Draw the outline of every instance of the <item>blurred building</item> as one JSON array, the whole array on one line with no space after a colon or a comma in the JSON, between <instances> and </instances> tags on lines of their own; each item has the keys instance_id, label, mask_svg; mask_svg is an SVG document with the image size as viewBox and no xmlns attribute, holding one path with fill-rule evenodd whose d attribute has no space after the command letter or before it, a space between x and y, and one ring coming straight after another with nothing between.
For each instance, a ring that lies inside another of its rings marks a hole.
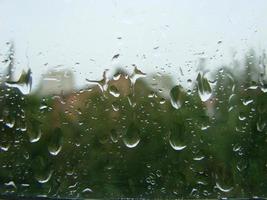
<instances>
[{"instance_id":1,"label":"blurred building","mask_svg":"<svg viewBox=\"0 0 267 200\"><path fill-rule=\"evenodd\" d=\"M74 88L74 77L72 71L68 70L52 70L47 73L42 75L42 78L40 82L39 88L37 91L38 94L42 96L47 95L66 94L71 92Z\"/></svg>"}]
</instances>

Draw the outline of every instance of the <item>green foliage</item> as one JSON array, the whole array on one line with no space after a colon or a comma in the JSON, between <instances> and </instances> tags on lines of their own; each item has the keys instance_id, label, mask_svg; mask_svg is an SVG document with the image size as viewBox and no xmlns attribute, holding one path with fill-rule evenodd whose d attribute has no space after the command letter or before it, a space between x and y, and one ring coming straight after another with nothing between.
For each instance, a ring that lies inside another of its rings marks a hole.
<instances>
[{"instance_id":1,"label":"green foliage","mask_svg":"<svg viewBox=\"0 0 267 200\"><path fill-rule=\"evenodd\" d=\"M174 86L170 92L171 101L161 96L159 92L151 90L150 86L141 78L124 93L120 87L110 86L108 90L103 92L97 87L75 92L68 95L40 97L34 94L25 96L16 88L2 85L0 96L0 135L1 139L0 162L0 192L4 194L27 195L31 196L44 195L59 197L79 197L102 198L110 197L185 198L251 197L260 196L267 197L267 161L266 157L267 149L267 134L266 130L267 108L267 95L262 88L261 76L255 55L247 58L243 77L236 75L234 70L224 67L216 72L216 85L212 88L204 75L199 74L192 92L187 94L181 86ZM204 102L200 95L211 95L210 99ZM12 180L16 186L8 184ZM118 97L113 93L121 93Z\"/></svg>"}]
</instances>

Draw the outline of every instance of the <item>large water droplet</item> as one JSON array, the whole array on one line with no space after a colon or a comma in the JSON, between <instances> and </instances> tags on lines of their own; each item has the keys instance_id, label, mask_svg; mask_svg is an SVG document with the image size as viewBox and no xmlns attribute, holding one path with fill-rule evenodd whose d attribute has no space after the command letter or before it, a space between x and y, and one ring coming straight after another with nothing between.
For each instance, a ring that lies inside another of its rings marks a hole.
<instances>
[{"instance_id":1,"label":"large water droplet","mask_svg":"<svg viewBox=\"0 0 267 200\"><path fill-rule=\"evenodd\" d=\"M138 69L136 65L132 65L134 66L134 69L132 75L131 74L130 79L133 85L134 85L137 79L142 78L146 76L146 73L143 72L139 69Z\"/></svg>"},{"instance_id":2,"label":"large water droplet","mask_svg":"<svg viewBox=\"0 0 267 200\"><path fill-rule=\"evenodd\" d=\"M211 96L212 94L211 88L209 82L204 76L199 73L197 77L197 83L198 93L200 97L203 102L207 101Z\"/></svg>"},{"instance_id":3,"label":"large water droplet","mask_svg":"<svg viewBox=\"0 0 267 200\"><path fill-rule=\"evenodd\" d=\"M140 140L140 132L137 126L133 123L131 123L126 132L124 136L123 137L123 141L125 145L129 148L133 148L137 146L139 144Z\"/></svg>"},{"instance_id":4,"label":"large water droplet","mask_svg":"<svg viewBox=\"0 0 267 200\"><path fill-rule=\"evenodd\" d=\"M260 116L256 124L257 126L257 130L260 132L262 132L266 126L266 121L263 119L264 118Z\"/></svg>"},{"instance_id":5,"label":"large water droplet","mask_svg":"<svg viewBox=\"0 0 267 200\"><path fill-rule=\"evenodd\" d=\"M50 171L46 174L40 174L36 175L36 180L40 183L45 183L49 181L52 175L52 171Z\"/></svg>"},{"instance_id":6,"label":"large water droplet","mask_svg":"<svg viewBox=\"0 0 267 200\"><path fill-rule=\"evenodd\" d=\"M32 165L35 177L38 182L43 184L49 181L52 175L52 171L48 165L47 161L42 157L41 156L37 156L33 161Z\"/></svg>"},{"instance_id":7,"label":"large water droplet","mask_svg":"<svg viewBox=\"0 0 267 200\"><path fill-rule=\"evenodd\" d=\"M234 189L233 184L234 180L233 182L233 176L230 170L228 172L228 170L224 168L219 170L218 171L215 175L216 181L216 185L215 187L219 189L221 191L227 193Z\"/></svg>"},{"instance_id":8,"label":"large water droplet","mask_svg":"<svg viewBox=\"0 0 267 200\"><path fill-rule=\"evenodd\" d=\"M61 151L62 147L63 140L63 136L62 132L60 128L56 128L51 134L49 139L48 148L49 151L51 155L59 155L57 154Z\"/></svg>"},{"instance_id":9,"label":"large water droplet","mask_svg":"<svg viewBox=\"0 0 267 200\"><path fill-rule=\"evenodd\" d=\"M102 77L104 77L100 80L94 80L86 79L86 81L90 82L90 83L98 85L102 92L106 91L108 85L107 84L109 80L107 76L107 71L106 69L103 73Z\"/></svg>"},{"instance_id":10,"label":"large water droplet","mask_svg":"<svg viewBox=\"0 0 267 200\"><path fill-rule=\"evenodd\" d=\"M263 93L267 93L267 84L265 84L261 86L261 90Z\"/></svg>"},{"instance_id":11,"label":"large water droplet","mask_svg":"<svg viewBox=\"0 0 267 200\"><path fill-rule=\"evenodd\" d=\"M110 133L110 137L111 139L114 143L118 142L118 134L116 130L115 129L111 129Z\"/></svg>"},{"instance_id":12,"label":"large water droplet","mask_svg":"<svg viewBox=\"0 0 267 200\"><path fill-rule=\"evenodd\" d=\"M31 70L29 69L27 72L23 71L18 81L8 81L5 83L8 87L17 88L21 91L21 93L25 95L29 94L31 90L32 82Z\"/></svg>"},{"instance_id":13,"label":"large water droplet","mask_svg":"<svg viewBox=\"0 0 267 200\"><path fill-rule=\"evenodd\" d=\"M185 133L184 126L183 126L179 124L175 124L173 128L170 129L169 136L169 142L171 146L174 150L180 151L186 148L186 146L184 142L185 138Z\"/></svg>"},{"instance_id":14,"label":"large water droplet","mask_svg":"<svg viewBox=\"0 0 267 200\"><path fill-rule=\"evenodd\" d=\"M40 127L36 128L38 127L33 127L33 129L28 132L29 140L31 143L34 143L39 141L42 135L42 131L38 128Z\"/></svg>"},{"instance_id":15,"label":"large water droplet","mask_svg":"<svg viewBox=\"0 0 267 200\"><path fill-rule=\"evenodd\" d=\"M227 187L221 186L217 181L216 183L216 187L221 191L226 193L230 192L233 188L234 187Z\"/></svg>"},{"instance_id":16,"label":"large water droplet","mask_svg":"<svg viewBox=\"0 0 267 200\"><path fill-rule=\"evenodd\" d=\"M183 101L183 97L184 93L182 90L182 87L178 85L176 86L175 86L171 89L170 93L171 101L172 106L176 109L179 109L182 105Z\"/></svg>"}]
</instances>

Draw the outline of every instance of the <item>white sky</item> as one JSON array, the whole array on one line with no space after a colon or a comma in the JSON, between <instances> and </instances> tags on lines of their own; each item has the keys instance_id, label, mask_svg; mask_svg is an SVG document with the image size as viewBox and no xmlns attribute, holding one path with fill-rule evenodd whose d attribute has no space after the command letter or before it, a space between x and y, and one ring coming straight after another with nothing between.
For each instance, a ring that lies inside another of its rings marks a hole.
<instances>
[{"instance_id":1,"label":"white sky","mask_svg":"<svg viewBox=\"0 0 267 200\"><path fill-rule=\"evenodd\" d=\"M6 41L13 40L16 48L17 73L19 74L22 68L27 68L27 62L33 73L33 85L39 84L40 75L49 69L58 65L63 65L63 68L70 68L75 72L77 85L81 86L86 83L85 78L94 79L99 79L105 69L114 69L116 65L129 66L135 63L143 72L161 72L161 68L172 75L176 81L180 75L179 67L183 69L186 79L195 75L196 62L199 57L214 58L208 61L210 68L215 67L221 64L230 62L233 51L237 51L239 55L243 55L251 46L259 51L267 47L267 0L262 0L142 0L90 0L0 0L0 52L4 53ZM117 53L121 54L116 64L110 60ZM195 55L203 51L204 55ZM186 65L192 60L191 66ZM117 37L123 37L119 41ZM159 47L156 51L153 47ZM221 45L216 43L222 41ZM28 55L28 62L25 55ZM75 66L77 62L81 63Z\"/></svg>"}]
</instances>

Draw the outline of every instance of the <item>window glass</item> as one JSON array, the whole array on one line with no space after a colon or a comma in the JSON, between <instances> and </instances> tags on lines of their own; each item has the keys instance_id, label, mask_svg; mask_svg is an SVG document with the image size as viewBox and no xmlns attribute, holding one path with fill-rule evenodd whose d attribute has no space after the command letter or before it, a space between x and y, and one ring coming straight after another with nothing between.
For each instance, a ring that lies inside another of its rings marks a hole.
<instances>
[{"instance_id":1,"label":"window glass","mask_svg":"<svg viewBox=\"0 0 267 200\"><path fill-rule=\"evenodd\" d=\"M37 198L47 197L56 198L183 198L191 199L200 198L240 198L267 197L267 61L265 49L267 45L267 2L263 0L245 1L182 0L178 1L170 0L125 1L119 0L100 1L72 0L46 1L24 0L1 0L0 6L0 197L9 199L14 197Z\"/></svg>"}]
</instances>

